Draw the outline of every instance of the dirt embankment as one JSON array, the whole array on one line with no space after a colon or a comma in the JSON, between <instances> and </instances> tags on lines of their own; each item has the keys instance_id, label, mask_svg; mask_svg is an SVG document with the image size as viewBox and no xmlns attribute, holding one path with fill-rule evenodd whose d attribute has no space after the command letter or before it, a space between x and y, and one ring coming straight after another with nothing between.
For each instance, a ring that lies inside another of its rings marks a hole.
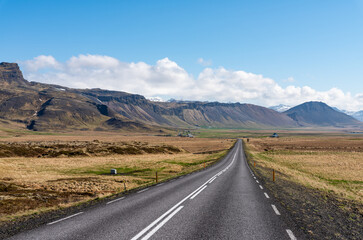
<instances>
[{"instance_id":1,"label":"dirt embankment","mask_svg":"<svg viewBox=\"0 0 363 240\"><path fill-rule=\"evenodd\" d=\"M68 142L53 141L49 142L0 142L0 157L61 157L84 156L104 156L116 154L137 154L176 153L183 152L180 148L168 145L151 145L147 143L135 142L124 142L112 143L96 141L88 142L89 141L82 142L78 141Z\"/></svg>"}]
</instances>

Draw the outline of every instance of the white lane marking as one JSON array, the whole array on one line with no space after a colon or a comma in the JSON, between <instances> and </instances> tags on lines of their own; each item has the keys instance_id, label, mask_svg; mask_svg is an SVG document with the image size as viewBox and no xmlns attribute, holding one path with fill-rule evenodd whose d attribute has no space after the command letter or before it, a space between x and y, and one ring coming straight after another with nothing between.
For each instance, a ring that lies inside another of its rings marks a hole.
<instances>
[{"instance_id":1,"label":"white lane marking","mask_svg":"<svg viewBox=\"0 0 363 240\"><path fill-rule=\"evenodd\" d=\"M64 218L58 220L47 224L48 225L50 225L63 221L76 216L82 214L83 214L83 212L79 212L79 213L74 214Z\"/></svg>"},{"instance_id":2,"label":"white lane marking","mask_svg":"<svg viewBox=\"0 0 363 240\"><path fill-rule=\"evenodd\" d=\"M260 183L258 182L260 181L256 180L257 183Z\"/></svg>"},{"instance_id":3,"label":"white lane marking","mask_svg":"<svg viewBox=\"0 0 363 240\"><path fill-rule=\"evenodd\" d=\"M197 192L191 197L189 198L192 199L193 199L207 187L207 185L204 186L204 187Z\"/></svg>"},{"instance_id":4,"label":"white lane marking","mask_svg":"<svg viewBox=\"0 0 363 240\"><path fill-rule=\"evenodd\" d=\"M161 183L156 186L160 186L164 184L165 183Z\"/></svg>"},{"instance_id":5,"label":"white lane marking","mask_svg":"<svg viewBox=\"0 0 363 240\"><path fill-rule=\"evenodd\" d=\"M271 205L276 214L277 215L281 215L279 211L278 210L275 205L271 204L273 205Z\"/></svg>"},{"instance_id":6,"label":"white lane marking","mask_svg":"<svg viewBox=\"0 0 363 240\"><path fill-rule=\"evenodd\" d=\"M213 177L209 182L210 183L214 181L217 177Z\"/></svg>"},{"instance_id":7,"label":"white lane marking","mask_svg":"<svg viewBox=\"0 0 363 240\"><path fill-rule=\"evenodd\" d=\"M264 188L260 185L259 184L260 189L262 189Z\"/></svg>"},{"instance_id":8,"label":"white lane marking","mask_svg":"<svg viewBox=\"0 0 363 240\"><path fill-rule=\"evenodd\" d=\"M215 179L213 179L208 183L212 183L216 178L213 178Z\"/></svg>"},{"instance_id":9,"label":"white lane marking","mask_svg":"<svg viewBox=\"0 0 363 240\"><path fill-rule=\"evenodd\" d=\"M141 190L136 193L141 193L150 189L148 188Z\"/></svg>"},{"instance_id":10,"label":"white lane marking","mask_svg":"<svg viewBox=\"0 0 363 240\"><path fill-rule=\"evenodd\" d=\"M203 187L208 184L208 183L211 179L217 175L217 173L198 188L191 193L175 205L162 215L141 231L130 240L137 240L151 228L155 225L162 219L166 216L176 208L193 195ZM234 162L239 149L238 148L231 162L227 167L231 166ZM227 168L224 169L224 170L225 171Z\"/></svg>"},{"instance_id":11,"label":"white lane marking","mask_svg":"<svg viewBox=\"0 0 363 240\"><path fill-rule=\"evenodd\" d=\"M292 231L290 229L286 229L286 231L288 234L291 240L297 240L297 239L294 235Z\"/></svg>"},{"instance_id":12,"label":"white lane marking","mask_svg":"<svg viewBox=\"0 0 363 240\"><path fill-rule=\"evenodd\" d=\"M124 199L126 197L122 197L108 202L105 204L110 204L117 201Z\"/></svg>"},{"instance_id":13,"label":"white lane marking","mask_svg":"<svg viewBox=\"0 0 363 240\"><path fill-rule=\"evenodd\" d=\"M270 198L268 194L265 192L264 194L266 198Z\"/></svg>"},{"instance_id":14,"label":"white lane marking","mask_svg":"<svg viewBox=\"0 0 363 240\"><path fill-rule=\"evenodd\" d=\"M161 222L145 236L141 239L143 240L147 240L148 239L157 231L167 222L177 213L184 207L182 206L180 206L166 218Z\"/></svg>"},{"instance_id":15,"label":"white lane marking","mask_svg":"<svg viewBox=\"0 0 363 240\"><path fill-rule=\"evenodd\" d=\"M253 178L256 179L256 177Z\"/></svg>"}]
</instances>

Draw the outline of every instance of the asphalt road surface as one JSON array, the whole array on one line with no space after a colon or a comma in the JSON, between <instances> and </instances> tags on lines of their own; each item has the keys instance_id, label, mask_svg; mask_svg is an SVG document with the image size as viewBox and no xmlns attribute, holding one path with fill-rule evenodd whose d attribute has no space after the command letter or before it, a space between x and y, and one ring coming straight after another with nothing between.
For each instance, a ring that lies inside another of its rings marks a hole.
<instances>
[{"instance_id":1,"label":"asphalt road surface","mask_svg":"<svg viewBox=\"0 0 363 240\"><path fill-rule=\"evenodd\" d=\"M9 239L82 239L86 240L95 239L198 239L290 239L303 238L295 228L293 222L289 220L288 214L278 205L250 170L245 160L241 141L240 139L226 157L213 166L202 171L187 175L168 182L162 183L119 198L114 199L100 205L48 223L38 228L15 235Z\"/></svg>"}]
</instances>

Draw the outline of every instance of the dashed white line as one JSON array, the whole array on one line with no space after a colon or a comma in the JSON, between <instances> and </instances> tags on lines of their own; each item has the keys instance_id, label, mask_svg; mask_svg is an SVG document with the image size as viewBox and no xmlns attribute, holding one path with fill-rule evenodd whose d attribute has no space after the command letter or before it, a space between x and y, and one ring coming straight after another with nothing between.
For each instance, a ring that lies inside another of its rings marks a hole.
<instances>
[{"instance_id":1,"label":"dashed white line","mask_svg":"<svg viewBox=\"0 0 363 240\"><path fill-rule=\"evenodd\" d=\"M258 182L260 181L256 180L257 183L260 183Z\"/></svg>"},{"instance_id":2,"label":"dashed white line","mask_svg":"<svg viewBox=\"0 0 363 240\"><path fill-rule=\"evenodd\" d=\"M122 197L108 202L105 204L110 204L114 202L119 201L125 198L126 197Z\"/></svg>"},{"instance_id":3,"label":"dashed white line","mask_svg":"<svg viewBox=\"0 0 363 240\"><path fill-rule=\"evenodd\" d=\"M208 186L206 184L204 187L197 192L191 197L189 198L192 199L193 199L201 192Z\"/></svg>"},{"instance_id":4,"label":"dashed white line","mask_svg":"<svg viewBox=\"0 0 363 240\"><path fill-rule=\"evenodd\" d=\"M264 194L266 198L270 198L268 194L265 192L264 193Z\"/></svg>"},{"instance_id":5,"label":"dashed white line","mask_svg":"<svg viewBox=\"0 0 363 240\"><path fill-rule=\"evenodd\" d=\"M145 236L141 239L143 240L147 240L148 239L157 231L167 222L178 212L183 208L183 206L179 206L178 208L167 217L161 222Z\"/></svg>"},{"instance_id":6,"label":"dashed white line","mask_svg":"<svg viewBox=\"0 0 363 240\"><path fill-rule=\"evenodd\" d=\"M297 239L294 235L292 231L290 229L286 229L286 231L288 234L291 240L297 240Z\"/></svg>"},{"instance_id":7,"label":"dashed white line","mask_svg":"<svg viewBox=\"0 0 363 240\"><path fill-rule=\"evenodd\" d=\"M256 179L256 177L253 178Z\"/></svg>"},{"instance_id":8,"label":"dashed white line","mask_svg":"<svg viewBox=\"0 0 363 240\"><path fill-rule=\"evenodd\" d=\"M279 211L278 210L275 205L271 204L273 205L271 205L276 214L277 215L281 215Z\"/></svg>"},{"instance_id":9,"label":"dashed white line","mask_svg":"<svg viewBox=\"0 0 363 240\"><path fill-rule=\"evenodd\" d=\"M150 189L148 188L141 190L136 193L141 193L146 191Z\"/></svg>"},{"instance_id":10,"label":"dashed white line","mask_svg":"<svg viewBox=\"0 0 363 240\"><path fill-rule=\"evenodd\" d=\"M74 214L64 218L58 220L47 224L48 225L50 225L63 221L76 216L82 214L83 214L83 212L79 212L79 213Z\"/></svg>"},{"instance_id":11,"label":"dashed white line","mask_svg":"<svg viewBox=\"0 0 363 240\"><path fill-rule=\"evenodd\" d=\"M260 185L259 184L260 189L262 189L264 188Z\"/></svg>"}]
</instances>

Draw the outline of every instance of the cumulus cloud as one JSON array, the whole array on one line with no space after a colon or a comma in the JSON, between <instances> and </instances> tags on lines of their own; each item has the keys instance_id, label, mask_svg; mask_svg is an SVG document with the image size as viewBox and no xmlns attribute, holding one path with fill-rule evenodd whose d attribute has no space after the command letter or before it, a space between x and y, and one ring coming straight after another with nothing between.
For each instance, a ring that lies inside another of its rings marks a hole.
<instances>
[{"instance_id":1,"label":"cumulus cloud","mask_svg":"<svg viewBox=\"0 0 363 240\"><path fill-rule=\"evenodd\" d=\"M63 85L76 88L100 88L140 94L154 100L167 99L171 98L189 100L252 103L267 106L271 106L280 104L295 105L308 101L322 101L332 106L351 111L363 110L363 93L352 95L337 88L332 88L325 91L318 91L308 86L297 86L291 85L283 88L273 80L262 75L241 71L230 70L223 67L215 68L206 67L200 73L196 79L175 62L167 58L159 60L153 65L142 62L122 62L113 57L97 55L82 55L71 57L67 62L58 62L54 57L42 55L21 63L27 80Z\"/></svg>"}]
</instances>

